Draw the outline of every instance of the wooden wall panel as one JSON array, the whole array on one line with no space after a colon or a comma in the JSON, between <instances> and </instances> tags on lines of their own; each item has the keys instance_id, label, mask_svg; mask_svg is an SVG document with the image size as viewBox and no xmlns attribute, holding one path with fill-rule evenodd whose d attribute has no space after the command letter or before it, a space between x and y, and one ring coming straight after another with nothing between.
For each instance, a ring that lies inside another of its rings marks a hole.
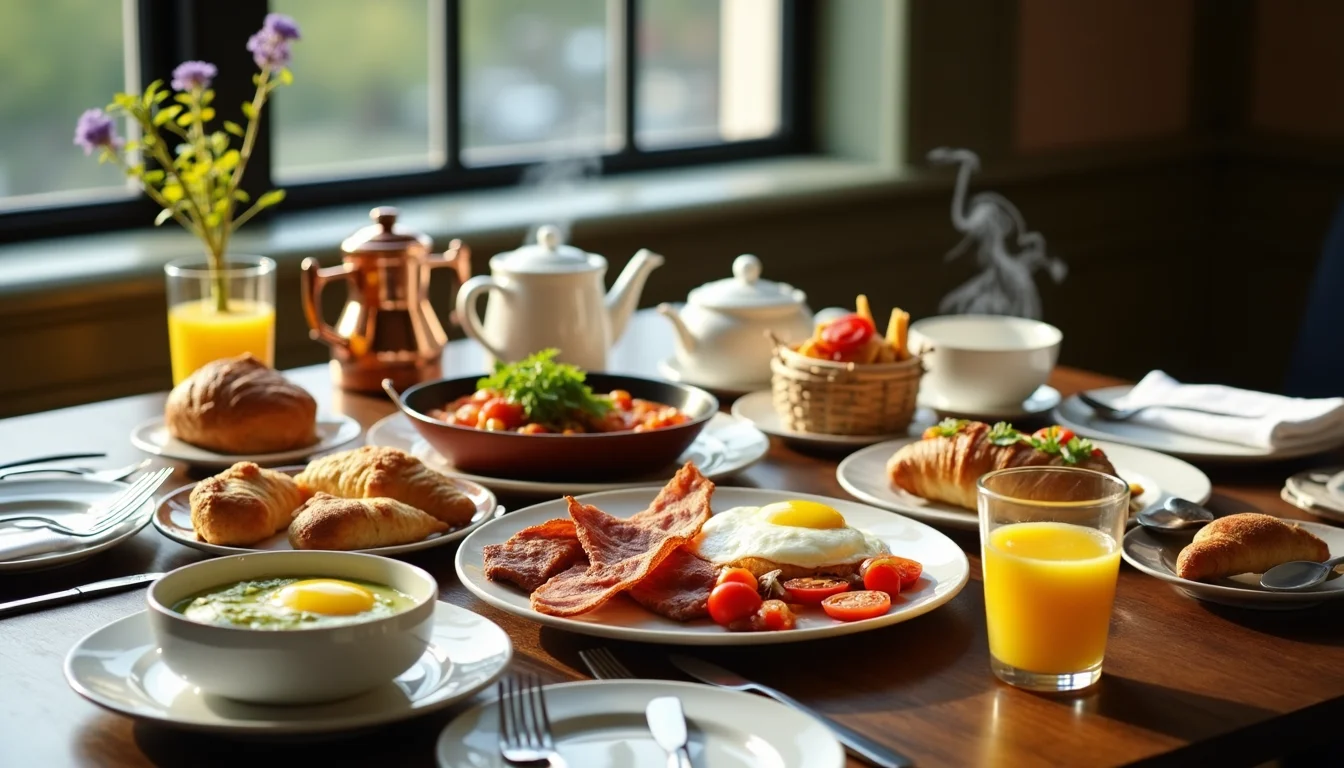
<instances>
[{"instance_id":1,"label":"wooden wall panel","mask_svg":"<svg viewBox=\"0 0 1344 768\"><path fill-rule=\"evenodd\" d=\"M1337 0L1259 0L1255 7L1255 23L1252 49L1251 126L1256 131L1290 137L1344 140L1344 3Z\"/></svg>"}]
</instances>

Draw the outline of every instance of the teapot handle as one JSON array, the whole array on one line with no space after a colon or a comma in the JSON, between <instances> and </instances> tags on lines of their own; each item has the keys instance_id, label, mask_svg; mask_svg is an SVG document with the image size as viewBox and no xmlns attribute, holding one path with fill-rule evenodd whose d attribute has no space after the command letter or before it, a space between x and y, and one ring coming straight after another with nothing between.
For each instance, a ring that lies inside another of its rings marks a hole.
<instances>
[{"instance_id":1,"label":"teapot handle","mask_svg":"<svg viewBox=\"0 0 1344 768\"><path fill-rule=\"evenodd\" d=\"M478 301L486 292L493 291L506 294L505 289L491 276L481 275L469 279L461 285L458 293L455 311L463 330L467 336L475 340L496 360L506 360L509 358L486 338L486 332L477 310Z\"/></svg>"},{"instance_id":2,"label":"teapot handle","mask_svg":"<svg viewBox=\"0 0 1344 768\"><path fill-rule=\"evenodd\" d=\"M471 278L471 249L459 239L453 239L443 254L430 254L427 260L427 265L431 270L442 267L450 267L454 269L458 281L459 289ZM450 314L450 322L462 325L462 313L455 308Z\"/></svg>"},{"instance_id":3,"label":"teapot handle","mask_svg":"<svg viewBox=\"0 0 1344 768\"><path fill-rule=\"evenodd\" d=\"M349 279L356 269L354 264L346 262L339 266L326 269L321 268L316 259L309 257L302 262L301 289L303 307L310 329L309 337L335 347L349 348L350 341L336 332L322 317L321 308L321 292L328 281L339 279Z\"/></svg>"}]
</instances>

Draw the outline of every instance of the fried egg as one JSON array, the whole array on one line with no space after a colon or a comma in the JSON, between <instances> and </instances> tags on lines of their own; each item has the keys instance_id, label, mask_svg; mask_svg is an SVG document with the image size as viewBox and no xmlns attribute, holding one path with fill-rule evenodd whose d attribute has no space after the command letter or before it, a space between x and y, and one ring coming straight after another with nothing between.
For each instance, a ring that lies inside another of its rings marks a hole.
<instances>
[{"instance_id":1,"label":"fried egg","mask_svg":"<svg viewBox=\"0 0 1344 768\"><path fill-rule=\"evenodd\" d=\"M758 507L737 507L713 515L703 526L694 543L696 554L717 565L735 564L753 558L779 564L811 569L859 563L864 559L889 552L887 545L873 535L849 526L842 515L832 507L813 501L789 500Z\"/></svg>"},{"instance_id":2,"label":"fried egg","mask_svg":"<svg viewBox=\"0 0 1344 768\"><path fill-rule=\"evenodd\" d=\"M296 611L332 616L345 616L359 614L369 610L374 606L375 596L371 591L357 584L337 579L305 579L286 585L275 593L272 599L275 604Z\"/></svg>"}]
</instances>

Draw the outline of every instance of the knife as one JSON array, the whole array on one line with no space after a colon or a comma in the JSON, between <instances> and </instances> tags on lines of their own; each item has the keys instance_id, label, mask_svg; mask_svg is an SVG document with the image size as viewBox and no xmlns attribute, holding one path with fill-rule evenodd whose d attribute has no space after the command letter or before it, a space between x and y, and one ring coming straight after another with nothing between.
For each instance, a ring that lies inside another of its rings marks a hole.
<instances>
[{"instance_id":1,"label":"knife","mask_svg":"<svg viewBox=\"0 0 1344 768\"><path fill-rule=\"evenodd\" d=\"M127 590L144 585L162 576L162 573L146 573L119 577L96 582L53 593L0 603L0 617L29 612L33 610L73 602L85 598Z\"/></svg>"},{"instance_id":2,"label":"knife","mask_svg":"<svg viewBox=\"0 0 1344 768\"><path fill-rule=\"evenodd\" d=\"M753 682L714 664L699 659L674 653L669 658L672 664L690 676L708 684L733 690L754 692L762 694L811 716L828 726L850 754L880 768L910 768L914 765L910 759L831 719L779 691L764 685Z\"/></svg>"},{"instance_id":3,"label":"knife","mask_svg":"<svg viewBox=\"0 0 1344 768\"><path fill-rule=\"evenodd\" d=\"M0 470L32 464L71 460L99 458L106 458L106 453L80 453L78 454L65 454L44 456L8 462L0 465Z\"/></svg>"},{"instance_id":4,"label":"knife","mask_svg":"<svg viewBox=\"0 0 1344 768\"><path fill-rule=\"evenodd\" d=\"M649 727L654 739L668 754L667 768L692 768L687 747L687 727L680 700L672 696L654 698L646 707L646 716Z\"/></svg>"}]
</instances>

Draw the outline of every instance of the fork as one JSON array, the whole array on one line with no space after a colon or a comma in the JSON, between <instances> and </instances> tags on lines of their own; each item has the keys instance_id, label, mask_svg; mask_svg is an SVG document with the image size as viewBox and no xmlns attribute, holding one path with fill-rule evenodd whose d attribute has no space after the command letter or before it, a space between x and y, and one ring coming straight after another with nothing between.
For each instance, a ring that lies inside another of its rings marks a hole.
<instances>
[{"instance_id":1,"label":"fork","mask_svg":"<svg viewBox=\"0 0 1344 768\"><path fill-rule=\"evenodd\" d=\"M530 765L551 768L567 768L567 764L555 750L541 680L535 675L509 677L499 682L499 749L504 760L511 765Z\"/></svg>"},{"instance_id":2,"label":"fork","mask_svg":"<svg viewBox=\"0 0 1344 768\"><path fill-rule=\"evenodd\" d=\"M164 468L143 476L98 513L87 527L73 528L47 517L35 515L18 515L0 519L0 523L37 523L33 525L14 526L29 530L44 528L63 535L78 537L96 536L114 528L132 517L145 502L149 500L172 472L172 468Z\"/></svg>"},{"instance_id":3,"label":"fork","mask_svg":"<svg viewBox=\"0 0 1344 768\"><path fill-rule=\"evenodd\" d=\"M1239 414L1187 405L1171 404L1153 404L1129 408L1117 408L1102 402L1092 397L1087 392L1080 392L1077 397L1085 404L1090 407L1098 418L1108 421L1127 421L1145 410L1158 408L1237 418L1256 418L1256 415Z\"/></svg>"},{"instance_id":4,"label":"fork","mask_svg":"<svg viewBox=\"0 0 1344 768\"><path fill-rule=\"evenodd\" d=\"M598 647L591 649L581 650L577 653L594 678L599 680L618 679L628 679L636 677L623 663L619 661L607 647Z\"/></svg>"},{"instance_id":5,"label":"fork","mask_svg":"<svg viewBox=\"0 0 1344 768\"><path fill-rule=\"evenodd\" d=\"M26 475L44 473L72 474L80 476L84 479L106 482L114 482L122 480L150 465L151 459L145 459L133 464L119 468L98 470L90 467L54 467L23 469L0 473L0 480Z\"/></svg>"}]
</instances>

